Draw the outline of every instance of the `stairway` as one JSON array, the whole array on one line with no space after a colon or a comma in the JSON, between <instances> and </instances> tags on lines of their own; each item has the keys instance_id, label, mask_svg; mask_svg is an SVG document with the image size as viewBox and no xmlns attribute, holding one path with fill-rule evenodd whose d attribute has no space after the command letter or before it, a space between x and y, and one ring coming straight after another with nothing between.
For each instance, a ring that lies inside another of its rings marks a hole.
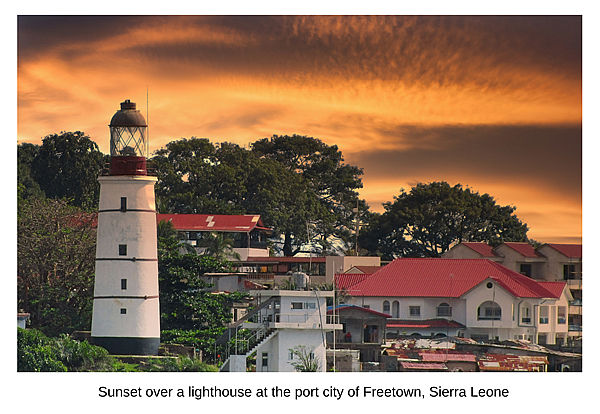
<instances>
[{"instance_id":1,"label":"stairway","mask_svg":"<svg viewBox=\"0 0 600 414\"><path fill-rule=\"evenodd\" d=\"M243 366L245 367L245 360L257 350L260 346L268 341L278 334L278 330L274 329L269 329L265 331L265 336L247 352L245 354L239 355L232 354L227 358L219 370L221 372L234 372L229 370L232 364L232 360L239 357L243 357L244 362Z\"/></svg>"}]
</instances>

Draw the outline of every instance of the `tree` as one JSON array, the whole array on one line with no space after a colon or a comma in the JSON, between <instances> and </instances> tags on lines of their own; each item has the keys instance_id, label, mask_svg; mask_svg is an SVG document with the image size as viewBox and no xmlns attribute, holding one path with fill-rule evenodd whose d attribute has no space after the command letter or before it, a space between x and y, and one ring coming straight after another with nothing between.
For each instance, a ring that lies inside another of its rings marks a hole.
<instances>
[{"instance_id":1,"label":"tree","mask_svg":"<svg viewBox=\"0 0 600 414\"><path fill-rule=\"evenodd\" d=\"M97 208L99 193L99 184L96 180L108 159L99 150L97 144L82 132L76 131L49 135L44 138L38 152L33 160L30 168L33 177L48 198L66 198L74 205L89 210Z\"/></svg>"},{"instance_id":2,"label":"tree","mask_svg":"<svg viewBox=\"0 0 600 414\"><path fill-rule=\"evenodd\" d=\"M20 200L17 219L17 278L18 308L31 313L31 326L39 328L49 335L89 329L91 322L94 278L96 232L93 226L93 217L77 208L70 206L63 200L53 200L31 197L25 200Z\"/></svg>"},{"instance_id":3,"label":"tree","mask_svg":"<svg viewBox=\"0 0 600 414\"><path fill-rule=\"evenodd\" d=\"M487 194L481 194L459 184L452 186L445 182L433 182L428 184L420 183L413 187L410 192L401 191L393 203L389 202L384 204L385 213L378 215L373 215L370 222L360 236L360 245L368 249L371 253L380 255L387 260L402 256L413 257L438 257L455 244L462 242L486 242L494 246L506 241L526 241L528 228L514 213L516 206L498 206L493 197Z\"/></svg>"},{"instance_id":4,"label":"tree","mask_svg":"<svg viewBox=\"0 0 600 414\"><path fill-rule=\"evenodd\" d=\"M231 143L222 143L215 146L205 139L192 138L171 142L152 159L152 163L156 169L159 180L156 189L159 211L174 213L235 214L260 214L264 223L273 228L275 235L288 233L306 236L306 221L316 216L319 205L318 199L300 175L289 170L278 161L261 157L254 153Z\"/></svg>"},{"instance_id":5,"label":"tree","mask_svg":"<svg viewBox=\"0 0 600 414\"><path fill-rule=\"evenodd\" d=\"M229 262L206 255L201 256L182 249L182 245L173 234L169 235L163 229L158 236L159 278L161 321L161 340L167 342L182 343L200 348L206 356L212 356L216 340L221 335L232 318L231 307L232 303L245 298L246 294L237 292L226 294L216 294L211 292L211 286L202 279L202 274L211 272L231 271Z\"/></svg>"},{"instance_id":6,"label":"tree","mask_svg":"<svg viewBox=\"0 0 600 414\"><path fill-rule=\"evenodd\" d=\"M212 232L203 234L202 238L199 242L199 247L204 249L204 254L215 258L220 261L225 261L232 258L239 260L240 256L232 247L234 242L233 238L221 232Z\"/></svg>"},{"instance_id":7,"label":"tree","mask_svg":"<svg viewBox=\"0 0 600 414\"><path fill-rule=\"evenodd\" d=\"M32 175L32 168L35 159L39 153L40 146L28 143L24 143L17 146L17 161L18 197L24 199L32 196L37 197L41 197L45 195L37 182Z\"/></svg>"},{"instance_id":8,"label":"tree","mask_svg":"<svg viewBox=\"0 0 600 414\"><path fill-rule=\"evenodd\" d=\"M294 356L294 360L291 364L297 371L302 372L318 372L320 369L320 363L314 354L311 349L304 345L299 345L289 350Z\"/></svg>"},{"instance_id":9,"label":"tree","mask_svg":"<svg viewBox=\"0 0 600 414\"><path fill-rule=\"evenodd\" d=\"M264 158L276 160L290 171L300 175L304 180L306 191L315 195L317 202L306 214L305 220L299 223L309 227L311 242L317 242L325 252L335 250L333 240L352 244L353 221L356 217L354 210L357 206L361 212L368 210L364 200L359 200L357 190L362 187L361 176L363 172L360 168L345 163L341 152L336 145L330 146L316 138L298 135L286 136L273 135L272 137L259 140L252 144L252 151ZM284 234L284 244L283 251L286 256L292 256L300 250L308 235L297 228L287 228Z\"/></svg>"}]
</instances>

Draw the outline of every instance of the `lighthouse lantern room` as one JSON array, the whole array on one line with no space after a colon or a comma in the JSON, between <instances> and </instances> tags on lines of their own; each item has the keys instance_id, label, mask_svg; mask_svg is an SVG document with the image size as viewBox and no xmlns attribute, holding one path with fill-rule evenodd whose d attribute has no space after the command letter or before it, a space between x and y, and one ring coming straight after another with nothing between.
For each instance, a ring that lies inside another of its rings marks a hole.
<instances>
[{"instance_id":1,"label":"lighthouse lantern room","mask_svg":"<svg viewBox=\"0 0 600 414\"><path fill-rule=\"evenodd\" d=\"M147 174L146 159L148 154L147 123L134 102L126 99L110 121L110 141L111 159L109 173L98 178L100 185L96 257L96 267L91 338L93 343L105 347L112 354L147 355L157 355L160 341L160 326L155 196L154 188L157 178Z\"/></svg>"}]
</instances>

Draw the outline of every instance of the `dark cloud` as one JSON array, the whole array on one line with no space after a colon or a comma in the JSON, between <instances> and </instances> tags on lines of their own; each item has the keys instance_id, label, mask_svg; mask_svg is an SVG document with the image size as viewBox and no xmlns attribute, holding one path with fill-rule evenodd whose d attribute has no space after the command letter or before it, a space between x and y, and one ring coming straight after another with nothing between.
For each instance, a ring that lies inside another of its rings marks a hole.
<instances>
[{"instance_id":1,"label":"dark cloud","mask_svg":"<svg viewBox=\"0 0 600 414\"><path fill-rule=\"evenodd\" d=\"M170 16L62 16L56 17L34 16L19 16L19 55L22 60L58 48L64 59L76 59L77 54L96 53L89 49L61 48L65 45L81 45L104 39L108 41L120 34L159 27L168 36L170 30L185 26L215 33L235 34L240 42L217 42L188 38L166 44L155 42L128 45L124 38L120 53L152 64L152 69L172 73L175 68L188 75L196 72L188 66L215 68L229 73L268 76L290 76L289 82L305 82L317 77L327 78L396 80L409 84L417 82L426 86L443 86L468 83L488 88L509 87L515 82L523 82L509 75L515 70L529 70L572 79L581 79L581 16Z\"/></svg>"},{"instance_id":2,"label":"dark cloud","mask_svg":"<svg viewBox=\"0 0 600 414\"><path fill-rule=\"evenodd\" d=\"M464 177L461 183L468 186L470 180L493 179L514 185L534 188L541 186L547 191L564 194L565 199L581 202L582 168L582 126L493 125L481 126L464 126L458 125L434 127L402 125L382 133L412 144L409 148L372 151L346 154L347 161L363 168L370 180L397 177L417 181L435 174L441 181L449 177Z\"/></svg>"}]
</instances>

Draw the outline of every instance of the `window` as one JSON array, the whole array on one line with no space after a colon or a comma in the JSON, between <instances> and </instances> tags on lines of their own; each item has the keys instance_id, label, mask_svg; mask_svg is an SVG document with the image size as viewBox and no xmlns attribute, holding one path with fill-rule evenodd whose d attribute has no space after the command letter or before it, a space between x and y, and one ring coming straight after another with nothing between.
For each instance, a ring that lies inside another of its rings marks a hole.
<instances>
[{"instance_id":1,"label":"window","mask_svg":"<svg viewBox=\"0 0 600 414\"><path fill-rule=\"evenodd\" d=\"M125 212L127 209L127 197L121 197L120 200L120 210L121 212Z\"/></svg>"},{"instance_id":2,"label":"window","mask_svg":"<svg viewBox=\"0 0 600 414\"><path fill-rule=\"evenodd\" d=\"M526 276L531 277L532 271L532 265L530 264L526 264L522 263L521 265L520 263L520 273Z\"/></svg>"},{"instance_id":3,"label":"window","mask_svg":"<svg viewBox=\"0 0 600 414\"><path fill-rule=\"evenodd\" d=\"M127 288L127 279L121 279L121 288L122 290L126 290Z\"/></svg>"},{"instance_id":4,"label":"window","mask_svg":"<svg viewBox=\"0 0 600 414\"><path fill-rule=\"evenodd\" d=\"M288 360L293 360L294 358L294 351L290 349L289 352L288 356Z\"/></svg>"},{"instance_id":5,"label":"window","mask_svg":"<svg viewBox=\"0 0 600 414\"><path fill-rule=\"evenodd\" d=\"M577 278L575 276L575 265L573 264L565 264L563 267L563 275L565 280L573 279Z\"/></svg>"},{"instance_id":6,"label":"window","mask_svg":"<svg viewBox=\"0 0 600 414\"><path fill-rule=\"evenodd\" d=\"M291 309L294 309L299 310L303 309L303 303L301 302L291 302Z\"/></svg>"},{"instance_id":7,"label":"window","mask_svg":"<svg viewBox=\"0 0 600 414\"><path fill-rule=\"evenodd\" d=\"M262 361L261 366L264 367L268 367L268 353L262 353Z\"/></svg>"},{"instance_id":8,"label":"window","mask_svg":"<svg viewBox=\"0 0 600 414\"><path fill-rule=\"evenodd\" d=\"M540 306L539 317L539 323L542 324L548 324L548 323L549 317L548 319L549 311L548 306Z\"/></svg>"},{"instance_id":9,"label":"window","mask_svg":"<svg viewBox=\"0 0 600 414\"><path fill-rule=\"evenodd\" d=\"M313 302L308 302L306 303L305 304L305 308L308 309L316 309L316 304Z\"/></svg>"},{"instance_id":10,"label":"window","mask_svg":"<svg viewBox=\"0 0 600 414\"><path fill-rule=\"evenodd\" d=\"M127 313L127 312L126 308L121 308L120 310L120 314L122 314L122 315Z\"/></svg>"},{"instance_id":11,"label":"window","mask_svg":"<svg viewBox=\"0 0 600 414\"><path fill-rule=\"evenodd\" d=\"M491 301L487 301L482 303L478 309L478 320L501 320L501 310L500 306L496 303Z\"/></svg>"},{"instance_id":12,"label":"window","mask_svg":"<svg viewBox=\"0 0 600 414\"><path fill-rule=\"evenodd\" d=\"M118 247L120 257L121 256L126 256L127 254L127 245L125 244L120 244Z\"/></svg>"},{"instance_id":13,"label":"window","mask_svg":"<svg viewBox=\"0 0 600 414\"><path fill-rule=\"evenodd\" d=\"M521 323L526 324L532 323L531 322L531 310L529 305L528 304L524 304L521 310Z\"/></svg>"},{"instance_id":14,"label":"window","mask_svg":"<svg viewBox=\"0 0 600 414\"><path fill-rule=\"evenodd\" d=\"M447 303L441 303L437 308L437 316L440 317L448 317L452 316L452 307Z\"/></svg>"},{"instance_id":15,"label":"window","mask_svg":"<svg viewBox=\"0 0 600 414\"><path fill-rule=\"evenodd\" d=\"M566 324L567 315L566 312L566 307L564 306L558 306L557 319L557 323L560 324Z\"/></svg>"},{"instance_id":16,"label":"window","mask_svg":"<svg viewBox=\"0 0 600 414\"><path fill-rule=\"evenodd\" d=\"M397 301L393 301L392 306L392 317L395 318L399 318L399 302Z\"/></svg>"},{"instance_id":17,"label":"window","mask_svg":"<svg viewBox=\"0 0 600 414\"><path fill-rule=\"evenodd\" d=\"M388 302L387 300L383 302L383 312L388 313L390 312L390 305L389 300Z\"/></svg>"},{"instance_id":18,"label":"window","mask_svg":"<svg viewBox=\"0 0 600 414\"><path fill-rule=\"evenodd\" d=\"M412 316L420 316L420 306L409 306L409 315Z\"/></svg>"}]
</instances>

